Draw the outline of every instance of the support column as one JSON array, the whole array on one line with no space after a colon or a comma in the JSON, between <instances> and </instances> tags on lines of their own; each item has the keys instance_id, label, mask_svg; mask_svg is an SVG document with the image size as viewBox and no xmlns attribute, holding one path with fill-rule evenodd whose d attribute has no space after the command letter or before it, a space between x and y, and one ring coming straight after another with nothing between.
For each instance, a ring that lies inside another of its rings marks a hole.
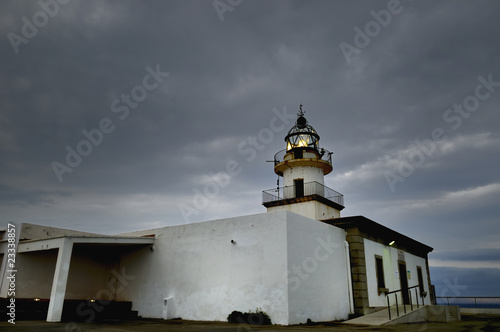
<instances>
[{"instance_id":1,"label":"support column","mask_svg":"<svg viewBox=\"0 0 500 332\"><path fill-rule=\"evenodd\" d=\"M369 307L367 278L366 275L366 264L365 255L364 240L358 229L351 229L347 229L346 239L349 244L350 252L350 258L352 281L354 308L356 314L364 315L365 313L364 309Z\"/></svg>"},{"instance_id":2,"label":"support column","mask_svg":"<svg viewBox=\"0 0 500 332\"><path fill-rule=\"evenodd\" d=\"M73 246L73 241L69 238L64 238L62 243L58 251L58 255L55 270L49 305L47 317L47 322L60 322L62 317L62 313L69 271Z\"/></svg>"}]
</instances>

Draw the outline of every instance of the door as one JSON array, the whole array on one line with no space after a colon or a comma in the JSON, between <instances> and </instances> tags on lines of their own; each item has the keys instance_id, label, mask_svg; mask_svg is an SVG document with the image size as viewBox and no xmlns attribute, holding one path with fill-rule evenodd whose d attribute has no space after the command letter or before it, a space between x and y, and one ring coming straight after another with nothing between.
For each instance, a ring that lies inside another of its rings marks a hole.
<instances>
[{"instance_id":1,"label":"door","mask_svg":"<svg viewBox=\"0 0 500 332\"><path fill-rule=\"evenodd\" d=\"M302 179L296 179L294 180L295 188L295 197L298 198L303 197L304 195L304 180Z\"/></svg>"},{"instance_id":2,"label":"door","mask_svg":"<svg viewBox=\"0 0 500 332\"><path fill-rule=\"evenodd\" d=\"M410 304L409 300L408 287L408 283L406 265L403 261L398 263L399 269L399 274L401 289L403 301L404 304Z\"/></svg>"}]
</instances>

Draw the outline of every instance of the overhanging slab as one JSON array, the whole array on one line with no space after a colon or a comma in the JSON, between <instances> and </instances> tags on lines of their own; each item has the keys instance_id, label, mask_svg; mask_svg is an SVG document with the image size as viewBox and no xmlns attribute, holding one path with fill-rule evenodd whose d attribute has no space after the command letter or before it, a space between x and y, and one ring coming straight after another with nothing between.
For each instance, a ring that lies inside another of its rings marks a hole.
<instances>
[{"instance_id":1,"label":"overhanging slab","mask_svg":"<svg viewBox=\"0 0 500 332\"><path fill-rule=\"evenodd\" d=\"M40 251L61 248L63 242L68 240L74 244L90 244L113 245L143 245L154 244L155 239L151 237L100 237L78 236L77 237L71 236L64 237L61 237L48 239L24 241L19 243L18 248L18 253Z\"/></svg>"}]
</instances>

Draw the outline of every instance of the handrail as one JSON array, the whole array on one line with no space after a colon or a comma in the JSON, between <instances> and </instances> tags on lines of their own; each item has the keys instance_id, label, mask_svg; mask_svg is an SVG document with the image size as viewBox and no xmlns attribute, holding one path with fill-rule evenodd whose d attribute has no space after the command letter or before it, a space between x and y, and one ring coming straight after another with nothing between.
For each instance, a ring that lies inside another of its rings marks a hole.
<instances>
[{"instance_id":1,"label":"handrail","mask_svg":"<svg viewBox=\"0 0 500 332\"><path fill-rule=\"evenodd\" d=\"M471 297L463 296L457 296L455 297L436 297L436 300L440 299L444 299L446 301L437 301L441 304L450 305L457 305L463 308L500 308L500 297L479 297L469 296Z\"/></svg>"},{"instance_id":2,"label":"handrail","mask_svg":"<svg viewBox=\"0 0 500 332\"><path fill-rule=\"evenodd\" d=\"M319 195L336 203L343 206L344 203L342 194L318 182L315 181L311 182L304 183L303 196ZM266 203L291 198L296 198L295 184L291 186L288 186L271 189L263 191L263 203Z\"/></svg>"},{"instance_id":3,"label":"handrail","mask_svg":"<svg viewBox=\"0 0 500 332\"><path fill-rule=\"evenodd\" d=\"M391 291L384 293L387 295L394 293L396 293L401 291L404 289L401 289L397 290ZM414 286L406 288L409 290L420 286L418 285L416 285Z\"/></svg>"},{"instance_id":4,"label":"handrail","mask_svg":"<svg viewBox=\"0 0 500 332\"><path fill-rule=\"evenodd\" d=\"M399 317L399 309L397 293L401 291L401 295L403 298L403 289L399 289L399 290L390 291L385 293L387 301L387 306L388 310L389 320L391 320L390 300L389 297L390 294L395 294L396 310L397 317ZM420 284L417 284L417 285L410 287L407 288L409 299L411 311L413 311L413 302L411 294L411 290L415 288L415 296L416 300L417 308L419 308L419 302L418 300L417 287L420 291ZM422 293L420 293L420 295L422 302L422 306L424 306L424 297ZM406 303L405 305L403 301L403 308L405 315L406 313Z\"/></svg>"}]
</instances>

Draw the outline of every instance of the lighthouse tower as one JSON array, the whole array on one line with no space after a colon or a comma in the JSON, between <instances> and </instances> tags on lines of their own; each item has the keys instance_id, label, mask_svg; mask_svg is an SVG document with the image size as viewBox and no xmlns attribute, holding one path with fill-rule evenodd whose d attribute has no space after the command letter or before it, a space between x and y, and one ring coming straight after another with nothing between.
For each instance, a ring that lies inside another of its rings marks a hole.
<instances>
[{"instance_id":1,"label":"lighthouse tower","mask_svg":"<svg viewBox=\"0 0 500 332\"><path fill-rule=\"evenodd\" d=\"M278 177L278 188L263 191L263 204L269 212L281 210L288 210L316 220L322 220L340 217L340 212L343 208L343 195L324 185L324 176L330 173L333 169L331 159L332 153L323 148L319 147L319 136L314 128L307 122L301 105L295 125L290 130L285 138L286 148L275 154L274 159L274 170ZM283 187L279 186L279 177L283 177Z\"/></svg>"}]
</instances>

